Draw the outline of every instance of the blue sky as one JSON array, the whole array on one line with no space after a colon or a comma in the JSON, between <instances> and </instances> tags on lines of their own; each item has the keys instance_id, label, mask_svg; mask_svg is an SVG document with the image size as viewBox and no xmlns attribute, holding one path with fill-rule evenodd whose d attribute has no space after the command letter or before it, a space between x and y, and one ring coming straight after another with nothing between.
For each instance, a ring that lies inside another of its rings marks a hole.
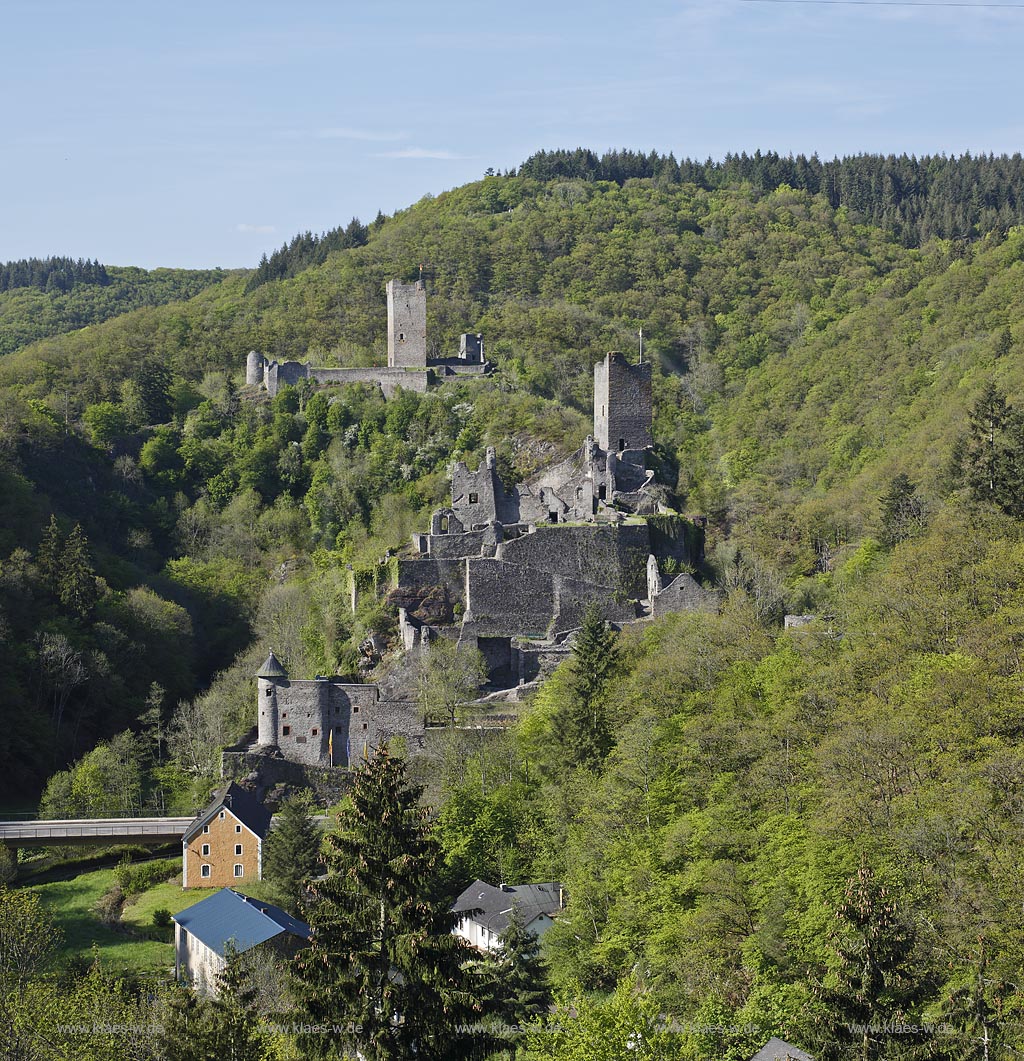
<instances>
[{"instance_id":1,"label":"blue sky","mask_svg":"<svg viewBox=\"0 0 1024 1061\"><path fill-rule=\"evenodd\" d=\"M1023 149L1024 7L883 6L705 0L463 2L198 0L73 0L0 0L0 86L5 159L0 171L0 260L60 253L140 266L248 266L300 230L324 231L359 215L365 221L479 177L487 167L511 168L540 148L571 147L655 149L700 158L756 148L831 156L863 151L923 153L1012 152Z\"/></svg>"}]
</instances>

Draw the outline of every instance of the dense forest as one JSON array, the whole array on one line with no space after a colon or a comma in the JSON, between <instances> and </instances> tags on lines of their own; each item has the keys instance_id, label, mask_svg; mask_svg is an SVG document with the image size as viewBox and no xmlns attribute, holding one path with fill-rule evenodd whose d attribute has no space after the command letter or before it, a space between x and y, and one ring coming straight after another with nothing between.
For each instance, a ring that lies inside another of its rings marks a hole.
<instances>
[{"instance_id":1,"label":"dense forest","mask_svg":"<svg viewBox=\"0 0 1024 1061\"><path fill-rule=\"evenodd\" d=\"M39 339L82 328L145 306L154 306L189 298L225 277L223 270L142 269L106 266L97 261L52 257L13 261L0 264L0 356Z\"/></svg>"},{"instance_id":2,"label":"dense forest","mask_svg":"<svg viewBox=\"0 0 1024 1061\"><path fill-rule=\"evenodd\" d=\"M348 579L386 590L385 552L400 548L446 493L451 460L477 461L491 444L509 481L578 446L588 432L593 364L610 349L635 350L639 328L654 369L656 461L680 511L709 517L706 578L723 592L719 616L670 616L603 641L599 682L582 646L529 704L518 727L488 745L458 736L411 770L426 783L442 884L453 894L474 878L564 881L571 904L544 944L561 1023L519 1043L526 1058L598 1057L596 1043L658 1024L646 1057L742 1059L775 1033L823 1056L862 1056L858 1028L878 1027L869 1056L955 1058L1024 1048L1021 836L1024 451L1024 229L1016 228L1020 158L794 160L756 154L703 165L625 153L553 152L364 226L298 237L253 272L181 277L198 288L75 331L65 327L0 359L0 630L6 659L0 730L6 800L42 791L45 811L63 814L194 808L216 777L217 751L251 726L252 675L271 645L295 675L357 672L366 635L391 636L395 621L371 591L351 610ZM286 388L272 400L243 386L247 350L349 366L383 362L386 279L418 277L427 279L431 352L453 352L460 331L482 331L495 374L385 401L368 388ZM787 612L816 618L784 632Z\"/></svg>"}]
</instances>

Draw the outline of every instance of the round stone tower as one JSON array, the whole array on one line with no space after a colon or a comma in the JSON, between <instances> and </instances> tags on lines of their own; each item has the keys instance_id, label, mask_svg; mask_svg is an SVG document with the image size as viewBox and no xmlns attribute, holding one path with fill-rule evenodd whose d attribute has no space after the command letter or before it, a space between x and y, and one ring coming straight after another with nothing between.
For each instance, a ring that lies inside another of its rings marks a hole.
<instances>
[{"instance_id":1,"label":"round stone tower","mask_svg":"<svg viewBox=\"0 0 1024 1061\"><path fill-rule=\"evenodd\" d=\"M258 694L258 744L265 747L278 747L279 722L278 689L287 682L287 673L272 651L258 672L257 676Z\"/></svg>"},{"instance_id":2,"label":"round stone tower","mask_svg":"<svg viewBox=\"0 0 1024 1061\"><path fill-rule=\"evenodd\" d=\"M261 385L264 381L265 358L255 351L250 351L247 357L246 366L246 385Z\"/></svg>"}]
</instances>

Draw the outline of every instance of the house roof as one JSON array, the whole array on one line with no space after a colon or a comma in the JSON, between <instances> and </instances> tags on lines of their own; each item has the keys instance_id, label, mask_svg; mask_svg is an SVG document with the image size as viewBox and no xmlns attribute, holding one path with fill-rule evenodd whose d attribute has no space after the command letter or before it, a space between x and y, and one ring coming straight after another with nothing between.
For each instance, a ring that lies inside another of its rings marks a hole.
<instances>
[{"instance_id":1,"label":"house roof","mask_svg":"<svg viewBox=\"0 0 1024 1061\"><path fill-rule=\"evenodd\" d=\"M309 925L293 917L277 907L226 888L172 916L173 920L221 957L225 957L229 946L237 953L242 953L284 932L308 940L312 931Z\"/></svg>"},{"instance_id":2,"label":"house roof","mask_svg":"<svg viewBox=\"0 0 1024 1061\"><path fill-rule=\"evenodd\" d=\"M271 650L266 660L257 673L257 678L287 677L287 673L283 666Z\"/></svg>"},{"instance_id":3,"label":"house roof","mask_svg":"<svg viewBox=\"0 0 1024 1061\"><path fill-rule=\"evenodd\" d=\"M254 796L231 781L227 786L217 790L212 801L197 817L183 834L183 840L187 843L223 808L228 809L244 825L260 838L265 838L269 829L272 816L270 811Z\"/></svg>"},{"instance_id":4,"label":"house roof","mask_svg":"<svg viewBox=\"0 0 1024 1061\"><path fill-rule=\"evenodd\" d=\"M460 894L452 908L455 913L466 913L469 919L483 926L496 935L502 934L507 926L513 906L517 908L525 926L529 925L541 915L552 916L562 908L562 886L556 882L539 883L514 886L506 885L496 887L478 879Z\"/></svg>"},{"instance_id":5,"label":"house roof","mask_svg":"<svg viewBox=\"0 0 1024 1061\"><path fill-rule=\"evenodd\" d=\"M751 1061L813 1061L811 1055L774 1036L762 1049L755 1054Z\"/></svg>"}]
</instances>

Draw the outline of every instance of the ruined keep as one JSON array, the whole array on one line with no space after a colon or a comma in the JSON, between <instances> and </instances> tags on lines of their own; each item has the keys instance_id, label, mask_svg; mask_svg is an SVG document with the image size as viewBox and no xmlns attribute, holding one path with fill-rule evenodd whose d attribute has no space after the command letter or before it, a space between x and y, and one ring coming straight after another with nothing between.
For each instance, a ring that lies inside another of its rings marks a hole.
<instances>
[{"instance_id":1,"label":"ruined keep","mask_svg":"<svg viewBox=\"0 0 1024 1061\"><path fill-rule=\"evenodd\" d=\"M426 290L422 279L413 284L405 284L393 279L386 284L388 323L387 363L391 367L425 369L427 362L426 317Z\"/></svg>"},{"instance_id":2,"label":"ruined keep","mask_svg":"<svg viewBox=\"0 0 1024 1061\"><path fill-rule=\"evenodd\" d=\"M650 365L632 364L622 355L614 352L595 368L594 432L574 454L508 490L498 475L494 450L489 449L477 470L458 462L453 468L450 506L433 513L430 532L413 535L411 554L398 558L396 584L389 601L399 609L400 628L406 649L440 635L480 649L488 664L492 684L517 685L542 677L568 650L567 643L589 605L596 604L607 621L622 625L670 612L717 610L717 598L682 569L703 560L703 523L673 514L666 506L667 491L647 467L652 418Z\"/></svg>"},{"instance_id":3,"label":"ruined keep","mask_svg":"<svg viewBox=\"0 0 1024 1061\"><path fill-rule=\"evenodd\" d=\"M276 395L280 387L295 384L303 378L322 384L351 384L362 383L380 387L385 398L391 398L398 388L424 393L432 381L451 375L485 375L492 367L484 360L482 335L461 334L458 356L447 358L427 358L426 289L422 279L410 285L391 279L386 286L387 308L387 367L339 368L313 366L305 362L271 360L256 351L249 351L246 362L246 385L265 389L270 396Z\"/></svg>"}]
</instances>

